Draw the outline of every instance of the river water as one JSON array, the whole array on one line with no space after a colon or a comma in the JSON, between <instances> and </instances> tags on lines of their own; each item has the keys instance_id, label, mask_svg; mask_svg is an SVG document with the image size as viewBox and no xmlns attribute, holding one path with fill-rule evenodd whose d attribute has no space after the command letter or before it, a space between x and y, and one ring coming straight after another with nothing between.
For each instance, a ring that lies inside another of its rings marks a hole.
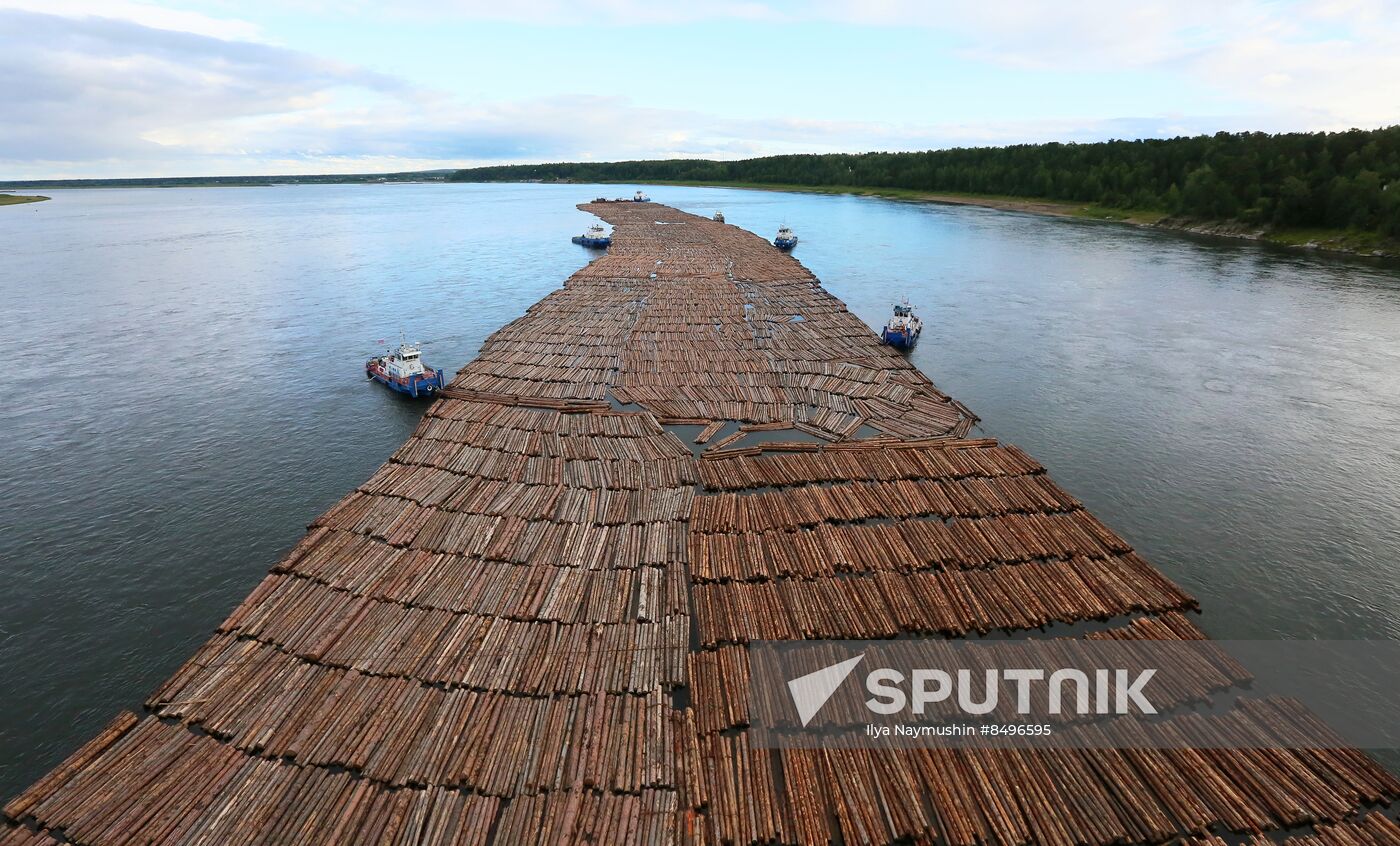
<instances>
[{"instance_id":1,"label":"river water","mask_svg":"<svg viewBox=\"0 0 1400 846\"><path fill-rule=\"evenodd\" d=\"M630 194L634 186L418 185L54 191L52 201L0 209L0 329L11 358L0 370L0 730L0 796L9 797L67 755L122 708L134 708L191 653L319 513L368 476L411 432L421 408L364 381L361 363L403 331L424 342L428 363L455 372L490 333L554 288L590 257L567 240L591 221L573 205L597 195ZM833 196L654 186L653 199L706 215L721 208L729 221L769 237L784 222L802 237L795 255L872 327L882 323L894 298L908 295L927 323L913 361L985 420L981 432L1024 446L1053 476L1203 603L1205 630L1229 639L1400 637L1400 266L983 209Z\"/></svg>"}]
</instances>

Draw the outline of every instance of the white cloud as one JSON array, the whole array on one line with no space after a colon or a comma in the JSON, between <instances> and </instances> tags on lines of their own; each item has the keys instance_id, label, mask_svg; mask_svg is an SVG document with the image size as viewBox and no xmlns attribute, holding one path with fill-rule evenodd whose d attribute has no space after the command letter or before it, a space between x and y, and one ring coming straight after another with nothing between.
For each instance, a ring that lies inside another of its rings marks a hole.
<instances>
[{"instance_id":1,"label":"white cloud","mask_svg":"<svg viewBox=\"0 0 1400 846\"><path fill-rule=\"evenodd\" d=\"M621 25L685 24L705 20L778 20L780 14L767 3L744 0L708 0L704 2L670 2L666 0L593 0L583 3L560 0L518 0L514 3L495 0L408 0L384 5L360 0L349 7L363 14L393 16L440 17L451 16L481 21L496 21L548 26L576 26L590 24Z\"/></svg>"},{"instance_id":2,"label":"white cloud","mask_svg":"<svg viewBox=\"0 0 1400 846\"><path fill-rule=\"evenodd\" d=\"M1297 44L1266 38L1241 39L1219 47L1198 59L1191 70L1210 78L1228 80L1236 96L1258 103L1263 110L1289 112L1304 128L1338 130L1359 126L1376 126L1400 122L1400 51L1400 39L1394 33L1379 33L1364 43L1347 37Z\"/></svg>"},{"instance_id":3,"label":"white cloud","mask_svg":"<svg viewBox=\"0 0 1400 846\"><path fill-rule=\"evenodd\" d=\"M1400 123L1400 90L1391 82L1400 76L1400 2L1393 0L1083 0L1067 3L1021 0L981 3L956 0L719 0L710 3L604 0L581 6L556 0L401 0L393 5L394 14L454 16L460 19L565 26L586 22L597 25L683 24L699 20L728 20L737 25L783 26L794 21L821 21L867 27L922 28L954 41L963 60L1034 72L1076 71L1113 74L1128 71L1161 71L1213 90L1226 102L1251 103L1261 120L1292 114L1296 130ZM378 14L374 5L360 4L361 14Z\"/></svg>"},{"instance_id":4,"label":"white cloud","mask_svg":"<svg viewBox=\"0 0 1400 846\"><path fill-rule=\"evenodd\" d=\"M213 17L194 12L125 0L0 0L0 10L25 11L71 18L97 17L130 22L153 28L177 31L223 39L261 40L261 33L256 25L243 20Z\"/></svg>"},{"instance_id":5,"label":"white cloud","mask_svg":"<svg viewBox=\"0 0 1400 846\"><path fill-rule=\"evenodd\" d=\"M877 0L870 2L847 0L821 0L815 12L823 17L858 25L885 26L918 26L950 34L962 43L965 57L1015 67L1056 70L1142 67L1182 59L1233 32L1252 31L1268 23L1260 2L1222 3L1206 0L1149 1L1126 3L1115 0L1078 0L1072 3L1046 3L1033 0L1005 0L995 3L919 2L915 0Z\"/></svg>"},{"instance_id":6,"label":"white cloud","mask_svg":"<svg viewBox=\"0 0 1400 846\"><path fill-rule=\"evenodd\" d=\"M1332 129L1400 123L1400 39L1400 4L1391 0L1325 0L1321 2L1162 0L1124 3L1119 0L1078 0L1072 3L1046 3L1035 0L1006 0L996 3L926 2L919 0L823 0L812 14L857 25L927 27L957 38L963 58L1015 68L1044 71L1076 70L1109 73L1153 69L1183 75L1235 101L1255 104L1259 115L1292 115L1292 129Z\"/></svg>"},{"instance_id":7,"label":"white cloud","mask_svg":"<svg viewBox=\"0 0 1400 846\"><path fill-rule=\"evenodd\" d=\"M0 9L0 110L13 118L0 123L0 162L12 169L30 169L42 163L178 159L186 151L171 148L168 142L184 133L215 132L220 122L301 111L328 103L338 89L349 87L396 94L403 84L385 76L278 47L150 27L127 21L92 17L68 17Z\"/></svg>"},{"instance_id":8,"label":"white cloud","mask_svg":"<svg viewBox=\"0 0 1400 846\"><path fill-rule=\"evenodd\" d=\"M635 103L627 98L568 95L479 104L378 73L270 44L256 25L124 0L0 0L0 110L24 119L0 122L0 177L80 176L398 170L492 162L673 157L735 158L783 152L853 151L1170 135L1227 130L1337 129L1400 122L1400 94L1389 81L1400 77L1400 13L1385 0L1332 0L1310 4L1167 2L1124 3L1098 0L1052 6L1027 0L990 4L923 3L912 0L824 0L800 13L776 1L684 5L610 0L588 6L591 21L673 24L710 16L763 27L798 13L851 26L924 26L952 38L965 59L1038 72L1068 69L1109 73L1150 68L1206 82L1248 106L1236 117L1146 114L1136 117L903 123L782 117L757 120ZM579 6L550 0L509 4L456 0L431 9L479 19L560 22L577 19ZM360 14L381 14L365 3ZM411 0L395 8L415 12Z\"/></svg>"}]
</instances>

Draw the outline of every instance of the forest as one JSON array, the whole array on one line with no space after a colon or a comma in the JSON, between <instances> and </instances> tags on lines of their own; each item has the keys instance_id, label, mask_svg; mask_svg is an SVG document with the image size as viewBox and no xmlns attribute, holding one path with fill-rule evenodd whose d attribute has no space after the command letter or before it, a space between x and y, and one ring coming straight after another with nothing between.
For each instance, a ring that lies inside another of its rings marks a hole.
<instances>
[{"instance_id":1,"label":"forest","mask_svg":"<svg viewBox=\"0 0 1400 846\"><path fill-rule=\"evenodd\" d=\"M1203 221L1236 221L1275 228L1330 228L1400 237L1400 125L1381 129L1324 133L1219 133L1209 136L1089 143L1053 143L889 153L785 155L733 161L687 159L478 167L455 172L450 181L686 182L826 186L1000 195L1078 202L1117 209L1146 210Z\"/></svg>"}]
</instances>

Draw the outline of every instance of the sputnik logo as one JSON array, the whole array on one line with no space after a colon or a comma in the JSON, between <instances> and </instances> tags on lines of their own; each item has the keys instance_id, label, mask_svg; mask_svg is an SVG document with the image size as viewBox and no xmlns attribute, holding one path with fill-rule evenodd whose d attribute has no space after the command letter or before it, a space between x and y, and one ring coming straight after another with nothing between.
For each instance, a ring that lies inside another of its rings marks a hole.
<instances>
[{"instance_id":1,"label":"sputnik logo","mask_svg":"<svg viewBox=\"0 0 1400 846\"><path fill-rule=\"evenodd\" d=\"M791 680L787 682L789 689L803 726L806 727L844 681L865 656L861 655L830 665L814 672Z\"/></svg>"},{"instance_id":2,"label":"sputnik logo","mask_svg":"<svg viewBox=\"0 0 1400 846\"><path fill-rule=\"evenodd\" d=\"M1043 714L1063 714L1065 687L1073 689L1072 713L1082 714L1130 714L1134 710L1147 715L1158 713L1142 691L1158 670L1150 668L1138 671L1135 678L1127 669L1093 669L1092 674L1072 667L1048 672L1043 668L979 669L958 668L954 670L928 668L914 669L909 674L886 666L868 672L864 686L873 697L864 701L870 712L889 716L906 711L923 716L927 705L948 701L967 715L984 715L997 710L1002 684L1014 689L1016 714L1032 714L1032 690L1039 683L1046 697ZM861 654L786 682L803 726L807 726L866 655ZM976 697L977 679L981 680L981 698Z\"/></svg>"}]
</instances>

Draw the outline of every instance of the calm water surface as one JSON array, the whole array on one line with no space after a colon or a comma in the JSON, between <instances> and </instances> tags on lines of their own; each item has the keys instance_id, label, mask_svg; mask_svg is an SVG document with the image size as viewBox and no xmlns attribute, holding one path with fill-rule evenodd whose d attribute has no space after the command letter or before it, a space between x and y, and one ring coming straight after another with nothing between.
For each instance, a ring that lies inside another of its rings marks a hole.
<instances>
[{"instance_id":1,"label":"calm water surface","mask_svg":"<svg viewBox=\"0 0 1400 846\"><path fill-rule=\"evenodd\" d=\"M134 708L190 654L318 514L369 475L411 431L422 409L363 381L361 363L401 329L425 341L425 359L454 372L490 333L550 291L590 256L567 241L591 220L572 205L632 186L405 185L60 191L47 203L0 208L0 328L13 360L0 369L0 586L0 797L21 790L124 708ZM1398 638L1400 625L1400 267L987 210L845 197L654 187L653 199L705 214L721 208L729 221L769 237L784 222L802 237L795 255L872 326L881 324L894 297L909 295L929 324L912 360L985 419L983 432L1026 447L1067 487L1204 604L1203 627L1220 638Z\"/></svg>"}]
</instances>

